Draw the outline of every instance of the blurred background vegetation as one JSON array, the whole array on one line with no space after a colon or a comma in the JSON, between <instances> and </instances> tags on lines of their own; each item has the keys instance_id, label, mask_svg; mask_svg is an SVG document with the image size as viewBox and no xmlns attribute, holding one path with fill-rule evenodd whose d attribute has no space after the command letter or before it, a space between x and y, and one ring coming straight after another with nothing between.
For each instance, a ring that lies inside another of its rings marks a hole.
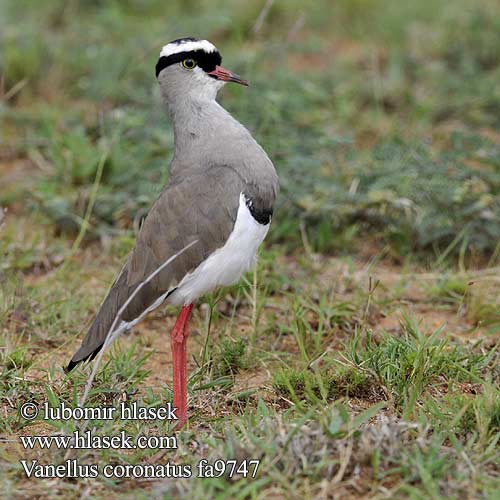
<instances>
[{"instance_id":1,"label":"blurred background vegetation","mask_svg":"<svg viewBox=\"0 0 500 500\"><path fill-rule=\"evenodd\" d=\"M220 49L226 66L252 81L249 90L228 85L220 99L224 105L249 128L270 155L280 172L282 191L271 237L291 251L305 242L316 252L347 253L368 244L387 250L397 260L409 255L428 261L461 255L483 262L499 254L500 227L500 5L497 0L422 0L413 3L388 0L283 0L269 1L205 0L199 1L119 0L1 0L0 5L0 113L2 130L0 150L0 206L41 212L52 221L56 232L78 233L90 202L88 239L126 233L137 226L167 179L173 139L171 128L160 100L153 71L161 46L175 38L191 35L212 40Z\"/></svg>"}]
</instances>

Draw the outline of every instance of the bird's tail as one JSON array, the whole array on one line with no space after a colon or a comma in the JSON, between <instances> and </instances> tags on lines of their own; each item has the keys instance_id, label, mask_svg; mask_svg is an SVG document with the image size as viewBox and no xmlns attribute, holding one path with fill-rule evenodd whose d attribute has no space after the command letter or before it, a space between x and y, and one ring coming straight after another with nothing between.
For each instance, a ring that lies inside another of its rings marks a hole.
<instances>
[{"instance_id":1,"label":"bird's tail","mask_svg":"<svg viewBox=\"0 0 500 500\"><path fill-rule=\"evenodd\" d=\"M77 364L88 359L92 360L102 348L118 313L126 301L132 290L127 285L127 273L122 271L109 291L80 347L74 355L66 368L67 372L71 371ZM115 326L119 326L119 320Z\"/></svg>"},{"instance_id":2,"label":"bird's tail","mask_svg":"<svg viewBox=\"0 0 500 500\"><path fill-rule=\"evenodd\" d=\"M88 359L92 360L102 348L108 336L112 327L115 332L122 320L133 324L138 321L146 314L158 306L174 291L175 287L163 290L152 279L159 278L158 274L175 259L199 241L195 239L178 252L171 256L158 266L141 282L133 285L128 285L128 273L129 259L125 264L100 308L82 344L69 363L66 369L67 372L71 371L77 364ZM119 313L121 318L116 318Z\"/></svg>"}]
</instances>

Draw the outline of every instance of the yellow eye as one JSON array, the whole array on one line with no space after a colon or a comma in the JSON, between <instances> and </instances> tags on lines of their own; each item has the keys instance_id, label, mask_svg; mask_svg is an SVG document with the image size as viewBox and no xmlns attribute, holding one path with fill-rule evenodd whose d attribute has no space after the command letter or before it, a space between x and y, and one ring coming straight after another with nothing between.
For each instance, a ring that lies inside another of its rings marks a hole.
<instances>
[{"instance_id":1,"label":"yellow eye","mask_svg":"<svg viewBox=\"0 0 500 500\"><path fill-rule=\"evenodd\" d=\"M193 69L195 68L197 64L195 60L193 59L186 59L182 61L182 66L187 69Z\"/></svg>"}]
</instances>

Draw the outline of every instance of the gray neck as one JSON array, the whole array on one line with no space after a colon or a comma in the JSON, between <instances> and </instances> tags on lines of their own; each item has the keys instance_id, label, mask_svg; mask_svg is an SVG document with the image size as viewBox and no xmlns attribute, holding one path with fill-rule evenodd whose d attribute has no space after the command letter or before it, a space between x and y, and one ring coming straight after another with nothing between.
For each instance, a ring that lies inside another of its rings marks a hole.
<instances>
[{"instance_id":1,"label":"gray neck","mask_svg":"<svg viewBox=\"0 0 500 500\"><path fill-rule=\"evenodd\" d=\"M171 177L184 177L197 172L205 170L213 166L227 166L236 171L248 182L266 182L265 178L269 178L269 185L277 185L277 178L273 165L264 151L257 143L244 126L236 120L221 106L213 99L205 97L198 99L185 94L174 99L166 99L169 111L174 127L174 155L170 168Z\"/></svg>"},{"instance_id":2,"label":"gray neck","mask_svg":"<svg viewBox=\"0 0 500 500\"><path fill-rule=\"evenodd\" d=\"M210 146L214 147L224 143L228 136L248 135L248 131L221 106L214 100L206 100L184 99L173 104L168 104L169 113L173 122L175 145L175 155L184 154L196 147L201 148Z\"/></svg>"},{"instance_id":3,"label":"gray neck","mask_svg":"<svg viewBox=\"0 0 500 500\"><path fill-rule=\"evenodd\" d=\"M173 121L174 135L174 156L170 172L174 174L193 169L204 168L211 164L229 164L238 163L244 151L248 154L250 148L255 148L257 153L264 153L244 126L235 119L221 106L213 99L195 99L188 95L176 99L173 103L170 98L167 102L169 113Z\"/></svg>"}]
</instances>

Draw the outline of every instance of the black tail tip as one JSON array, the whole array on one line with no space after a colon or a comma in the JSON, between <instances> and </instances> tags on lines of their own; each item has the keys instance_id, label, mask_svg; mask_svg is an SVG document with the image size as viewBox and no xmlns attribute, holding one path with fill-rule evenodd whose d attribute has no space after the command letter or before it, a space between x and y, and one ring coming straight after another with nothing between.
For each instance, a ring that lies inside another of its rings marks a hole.
<instances>
[{"instance_id":1,"label":"black tail tip","mask_svg":"<svg viewBox=\"0 0 500 500\"><path fill-rule=\"evenodd\" d=\"M79 364L86 361L92 361L103 347L104 343L102 343L95 349L88 354L81 358L82 359L75 360L75 357L79 355L79 351L74 355L73 359L69 362L67 366L64 370L67 374L71 371Z\"/></svg>"},{"instance_id":2,"label":"black tail tip","mask_svg":"<svg viewBox=\"0 0 500 500\"><path fill-rule=\"evenodd\" d=\"M64 369L65 373L69 373L71 371L78 365L80 361L75 361L71 360L68 364L66 368Z\"/></svg>"}]
</instances>

